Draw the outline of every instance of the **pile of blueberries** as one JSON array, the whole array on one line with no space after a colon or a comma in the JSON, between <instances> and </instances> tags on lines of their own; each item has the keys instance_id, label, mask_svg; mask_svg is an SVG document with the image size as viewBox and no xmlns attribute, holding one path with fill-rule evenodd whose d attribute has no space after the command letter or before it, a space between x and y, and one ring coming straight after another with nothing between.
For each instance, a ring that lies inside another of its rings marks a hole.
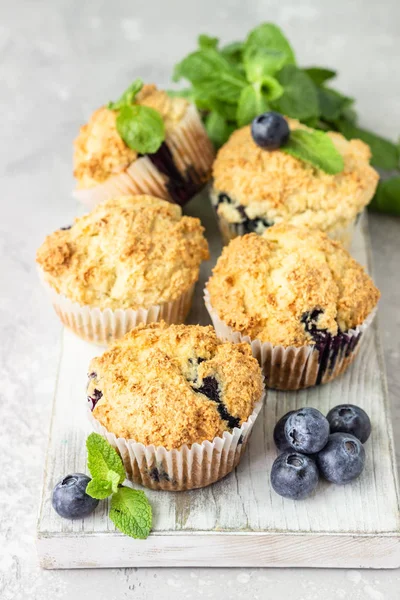
<instances>
[{"instance_id":1,"label":"pile of blueberries","mask_svg":"<svg viewBox=\"0 0 400 600\"><path fill-rule=\"evenodd\" d=\"M284 497L294 499L302 499L310 495L316 488L320 475L329 481L338 484L345 484L357 478L363 470L365 462L365 451L363 445L372 433L370 420L364 409L350 404L343 404L335 407L325 416L315 408L307 407L285 414L277 423L274 430L274 442L280 454L273 463L271 474L271 485L278 494Z\"/></svg>"}]
</instances>

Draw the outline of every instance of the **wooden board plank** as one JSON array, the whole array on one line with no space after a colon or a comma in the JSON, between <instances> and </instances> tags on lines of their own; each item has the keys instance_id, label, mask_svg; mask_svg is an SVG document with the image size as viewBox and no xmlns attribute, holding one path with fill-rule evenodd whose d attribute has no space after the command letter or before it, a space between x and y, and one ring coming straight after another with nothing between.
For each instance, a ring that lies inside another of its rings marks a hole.
<instances>
[{"instance_id":1,"label":"wooden board plank","mask_svg":"<svg viewBox=\"0 0 400 600\"><path fill-rule=\"evenodd\" d=\"M400 531L399 495L389 408L379 335L375 323L369 332L356 362L345 375L328 385L298 392L269 392L266 404L256 424L244 458L234 473L210 487L189 492L147 492L154 511L154 529L147 541L133 540L117 532L107 517L107 503L101 503L95 513L82 521L70 521L59 518L51 507L51 491L55 482L64 474L86 470L85 439L90 430L86 417L85 388L87 366L91 358L102 350L82 341L66 330L63 336L38 527L38 550L42 567L61 568L125 566L293 566L394 568L400 566ZM324 413L340 401L362 405L371 417L373 428L371 439L366 443L367 465L361 478L345 486L336 486L321 482L314 496L302 502L289 501L275 494L269 484L270 469L276 454L272 440L272 430L278 418L287 411L300 406L316 406ZM207 265L203 270L191 321L208 322L202 303L201 289L212 265ZM361 263L368 265L367 238L361 227L352 250ZM202 218L209 226L215 257L219 251L212 216L207 212Z\"/></svg>"}]
</instances>

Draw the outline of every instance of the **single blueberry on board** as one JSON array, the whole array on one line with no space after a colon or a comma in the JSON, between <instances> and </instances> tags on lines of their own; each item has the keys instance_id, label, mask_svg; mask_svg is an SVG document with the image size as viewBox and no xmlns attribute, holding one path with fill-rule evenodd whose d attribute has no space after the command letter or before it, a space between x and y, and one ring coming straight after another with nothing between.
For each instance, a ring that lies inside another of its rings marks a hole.
<instances>
[{"instance_id":1,"label":"single blueberry on board","mask_svg":"<svg viewBox=\"0 0 400 600\"><path fill-rule=\"evenodd\" d=\"M80 473L74 473L65 477L55 485L52 495L52 505L55 511L63 518L74 519L85 517L94 511L98 504L99 500L91 497L86 492L86 487L91 480L87 475Z\"/></svg>"},{"instance_id":2,"label":"single blueberry on board","mask_svg":"<svg viewBox=\"0 0 400 600\"><path fill-rule=\"evenodd\" d=\"M285 436L292 448L299 452L307 454L314 454L323 448L327 443L330 431L328 421L321 412L314 408L309 407L305 407L293 412L288 418L285 424Z\"/></svg>"},{"instance_id":3,"label":"single blueberry on board","mask_svg":"<svg viewBox=\"0 0 400 600\"><path fill-rule=\"evenodd\" d=\"M308 496L314 491L317 486L319 478L318 470L315 461L309 456L292 451L285 451L277 457L273 464L270 478L272 486L276 493L284 497L297 500L302 499Z\"/></svg>"},{"instance_id":4,"label":"single blueberry on board","mask_svg":"<svg viewBox=\"0 0 400 600\"><path fill-rule=\"evenodd\" d=\"M368 415L363 409L357 406L349 404L342 404L331 409L327 415L327 419L330 425L330 429L331 433L342 432L352 434L363 443L367 441L371 432L371 423Z\"/></svg>"},{"instance_id":5,"label":"single blueberry on board","mask_svg":"<svg viewBox=\"0 0 400 600\"><path fill-rule=\"evenodd\" d=\"M347 433L338 432L330 435L326 446L316 455L316 459L321 475L329 481L338 484L344 484L353 480L359 476L363 470L365 463L365 451L363 446L359 439L352 435Z\"/></svg>"},{"instance_id":6,"label":"single blueberry on board","mask_svg":"<svg viewBox=\"0 0 400 600\"><path fill-rule=\"evenodd\" d=\"M251 134L255 143L263 149L272 150L278 149L288 141L290 134L290 130L286 121L282 115L274 111L270 111L262 114L254 118L251 125Z\"/></svg>"},{"instance_id":7,"label":"single blueberry on board","mask_svg":"<svg viewBox=\"0 0 400 600\"><path fill-rule=\"evenodd\" d=\"M294 413L294 411L290 411L280 418L277 422L274 429L273 436L274 441L275 445L280 452L285 452L283 451L291 450L292 448L287 439L285 433L285 426L286 422L290 415Z\"/></svg>"}]
</instances>

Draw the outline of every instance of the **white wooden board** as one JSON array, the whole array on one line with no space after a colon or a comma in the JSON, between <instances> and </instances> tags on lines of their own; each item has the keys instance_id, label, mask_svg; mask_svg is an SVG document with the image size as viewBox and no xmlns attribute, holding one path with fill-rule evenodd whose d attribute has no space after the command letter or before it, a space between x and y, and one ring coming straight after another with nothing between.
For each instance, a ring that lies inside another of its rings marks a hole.
<instances>
[{"instance_id":1,"label":"white wooden board","mask_svg":"<svg viewBox=\"0 0 400 600\"><path fill-rule=\"evenodd\" d=\"M154 528L147 541L134 540L117 532L107 516L107 502L101 503L93 515L81 521L62 520L51 508L51 491L58 479L70 472L86 472L85 439L90 430L86 416L85 390L87 366L91 358L102 350L82 341L66 330L63 334L37 535L37 545L41 565L45 568L119 567L138 566L287 566L369 568L394 568L400 566L400 532L399 492L385 377L376 322L368 334L358 359L345 375L330 384L299 392L269 392L266 405L256 424L244 458L236 470L223 480L205 489L188 492L147 492L154 513ZM372 435L366 446L366 469L358 480L345 486L336 486L321 482L315 494L307 500L296 502L284 499L274 493L269 483L271 465L276 455L272 439L273 427L279 417L291 409L307 405L317 407L324 413L341 402L359 404L370 414L373 426ZM194 215L199 210L206 225L214 256L218 255L220 247L213 218L203 198L189 209ZM210 264L203 270L191 321L208 322L202 304L202 284L209 274ZM364 264L368 264L367 237L360 227L353 249L354 255Z\"/></svg>"}]
</instances>

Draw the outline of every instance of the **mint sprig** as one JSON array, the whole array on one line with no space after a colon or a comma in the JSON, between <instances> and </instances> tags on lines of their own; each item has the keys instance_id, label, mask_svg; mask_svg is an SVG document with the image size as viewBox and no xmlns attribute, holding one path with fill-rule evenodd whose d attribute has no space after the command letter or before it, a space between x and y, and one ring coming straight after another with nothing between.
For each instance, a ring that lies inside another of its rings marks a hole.
<instances>
[{"instance_id":1,"label":"mint sprig","mask_svg":"<svg viewBox=\"0 0 400 600\"><path fill-rule=\"evenodd\" d=\"M125 470L121 458L113 447L100 435L92 432L88 437L86 443L88 455L88 467L93 479L87 484L86 493L90 496L97 499L104 499L111 496L110 512L109 516L119 530L128 535L135 538L144 539L148 537L152 524L152 509L143 491L135 490L121 485L125 479Z\"/></svg>"},{"instance_id":2,"label":"mint sprig","mask_svg":"<svg viewBox=\"0 0 400 600\"><path fill-rule=\"evenodd\" d=\"M321 66L299 67L293 49L281 30L273 23L262 23L250 32L244 40L221 46L218 39L202 34L198 39L198 50L184 58L175 69L174 80L187 79L191 87L183 93L194 102L202 113L209 136L217 147L225 143L234 129L249 123L264 110L275 110L289 117L296 118L308 126L323 131L340 131L347 139L360 138L370 146L372 153L372 165L395 176L400 176L400 149L398 145L358 126L353 99L333 88L331 84L336 75L335 71ZM377 189L380 196L380 209L397 214L397 205L400 201L400 189L396 182L390 188L386 181ZM337 168L330 159L327 169L329 173ZM292 152L301 152L298 142ZM371 207L376 207L378 202L372 202ZM325 160L320 160L320 165L325 165ZM383 192L387 201L382 202Z\"/></svg>"},{"instance_id":3,"label":"mint sprig","mask_svg":"<svg viewBox=\"0 0 400 600\"><path fill-rule=\"evenodd\" d=\"M120 136L127 146L141 154L151 154L157 152L165 138L165 128L163 120L159 112L149 107L137 104L135 104L135 99L138 93L143 87L143 81L140 79L136 79L116 102L109 102L107 108L118 111L116 122L116 127Z\"/></svg>"}]
</instances>

